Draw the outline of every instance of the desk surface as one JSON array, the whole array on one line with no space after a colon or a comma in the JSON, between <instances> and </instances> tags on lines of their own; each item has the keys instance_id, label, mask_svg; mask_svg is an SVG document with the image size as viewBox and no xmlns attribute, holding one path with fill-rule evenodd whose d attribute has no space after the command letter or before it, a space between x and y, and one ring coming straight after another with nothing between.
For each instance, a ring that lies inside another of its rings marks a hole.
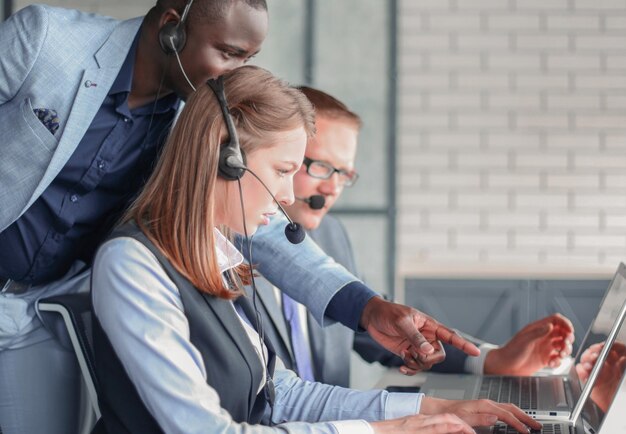
<instances>
[{"instance_id":1,"label":"desk surface","mask_svg":"<svg viewBox=\"0 0 626 434\"><path fill-rule=\"evenodd\" d=\"M413 376L407 376L400 373L398 369L394 368L395 369L388 369L387 371L376 384L374 388L385 388L388 386L415 386L419 387L424 384L429 374L428 372L421 372ZM574 361L571 356L563 359L560 365L555 368L545 368L534 374L540 376L563 375L567 375ZM625 385L624 393L626 394L626 387Z\"/></svg>"}]
</instances>

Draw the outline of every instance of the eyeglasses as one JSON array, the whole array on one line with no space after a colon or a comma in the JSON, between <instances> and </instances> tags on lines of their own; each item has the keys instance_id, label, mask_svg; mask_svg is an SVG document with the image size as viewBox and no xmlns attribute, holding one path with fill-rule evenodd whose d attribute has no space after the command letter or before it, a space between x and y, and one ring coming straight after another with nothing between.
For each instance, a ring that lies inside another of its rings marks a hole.
<instances>
[{"instance_id":1,"label":"eyeglasses","mask_svg":"<svg viewBox=\"0 0 626 434\"><path fill-rule=\"evenodd\" d=\"M346 187L350 187L354 185L358 179L359 175L356 171L348 171L336 168L324 161L317 160L313 160L305 156L303 162L307 169L307 174L318 179L328 179L332 177L334 173L339 173L339 184Z\"/></svg>"}]
</instances>

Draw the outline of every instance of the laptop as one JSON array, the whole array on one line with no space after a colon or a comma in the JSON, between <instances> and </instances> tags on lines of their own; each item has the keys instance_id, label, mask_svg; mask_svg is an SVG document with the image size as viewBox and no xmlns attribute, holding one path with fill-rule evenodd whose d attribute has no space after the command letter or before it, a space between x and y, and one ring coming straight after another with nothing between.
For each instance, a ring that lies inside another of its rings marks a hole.
<instances>
[{"instance_id":1,"label":"laptop","mask_svg":"<svg viewBox=\"0 0 626 434\"><path fill-rule=\"evenodd\" d=\"M486 398L499 402L509 402L515 404L532 417L545 419L567 419L576 405L583 391L575 367L583 351L592 344L606 340L611 330L619 325L617 322L626 299L626 266L621 263L601 302L598 313L587 331L573 363L566 375L536 376L483 376L464 374L428 374L426 381L419 390L429 396L451 399L467 399Z\"/></svg>"},{"instance_id":2,"label":"laptop","mask_svg":"<svg viewBox=\"0 0 626 434\"><path fill-rule=\"evenodd\" d=\"M543 426L541 430L535 430L530 432L540 434L613 434L624 431L615 429L620 425L625 426L623 415L623 405L615 405L623 402L626 391L626 377L624 373L625 364L615 363L608 365L598 362L594 367L579 400L567 421L542 421ZM620 314L616 325L608 335L598 360L606 360L609 353L614 352L608 359L615 361L614 354L626 355L626 307L626 303ZM481 427L476 430L477 434L503 434L518 433L512 428L501 423L492 427Z\"/></svg>"},{"instance_id":3,"label":"laptop","mask_svg":"<svg viewBox=\"0 0 626 434\"><path fill-rule=\"evenodd\" d=\"M626 433L626 418L624 418L624 410L626 407L626 375L623 374L621 384L616 393L612 403L602 422L600 429L600 434L605 434Z\"/></svg>"}]
</instances>

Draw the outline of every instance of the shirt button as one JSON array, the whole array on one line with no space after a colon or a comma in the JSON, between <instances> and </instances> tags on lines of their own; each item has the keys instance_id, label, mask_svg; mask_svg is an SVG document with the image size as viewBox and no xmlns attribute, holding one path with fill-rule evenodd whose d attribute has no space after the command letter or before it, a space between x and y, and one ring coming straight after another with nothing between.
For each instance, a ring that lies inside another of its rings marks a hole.
<instances>
[{"instance_id":1,"label":"shirt button","mask_svg":"<svg viewBox=\"0 0 626 434\"><path fill-rule=\"evenodd\" d=\"M106 163L103 161L99 161L98 164L98 168L101 170L105 168L106 167Z\"/></svg>"},{"instance_id":2,"label":"shirt button","mask_svg":"<svg viewBox=\"0 0 626 434\"><path fill-rule=\"evenodd\" d=\"M79 197L75 194L74 194L70 197L70 201L73 203L76 203L79 199Z\"/></svg>"},{"instance_id":3,"label":"shirt button","mask_svg":"<svg viewBox=\"0 0 626 434\"><path fill-rule=\"evenodd\" d=\"M124 122L127 123L129 122L129 118L125 117L124 118Z\"/></svg>"}]
</instances>

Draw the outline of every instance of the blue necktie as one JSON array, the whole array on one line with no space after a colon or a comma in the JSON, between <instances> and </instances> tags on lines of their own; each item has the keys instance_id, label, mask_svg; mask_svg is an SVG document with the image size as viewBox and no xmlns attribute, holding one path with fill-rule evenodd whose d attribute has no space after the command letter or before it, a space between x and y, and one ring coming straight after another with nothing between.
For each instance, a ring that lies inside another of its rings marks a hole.
<instances>
[{"instance_id":1,"label":"blue necktie","mask_svg":"<svg viewBox=\"0 0 626 434\"><path fill-rule=\"evenodd\" d=\"M311 381L315 381L313 373L311 350L298 314L298 303L282 292L282 302L283 312L289 326L292 345L292 349L294 354L296 366L296 371L302 380Z\"/></svg>"}]
</instances>

